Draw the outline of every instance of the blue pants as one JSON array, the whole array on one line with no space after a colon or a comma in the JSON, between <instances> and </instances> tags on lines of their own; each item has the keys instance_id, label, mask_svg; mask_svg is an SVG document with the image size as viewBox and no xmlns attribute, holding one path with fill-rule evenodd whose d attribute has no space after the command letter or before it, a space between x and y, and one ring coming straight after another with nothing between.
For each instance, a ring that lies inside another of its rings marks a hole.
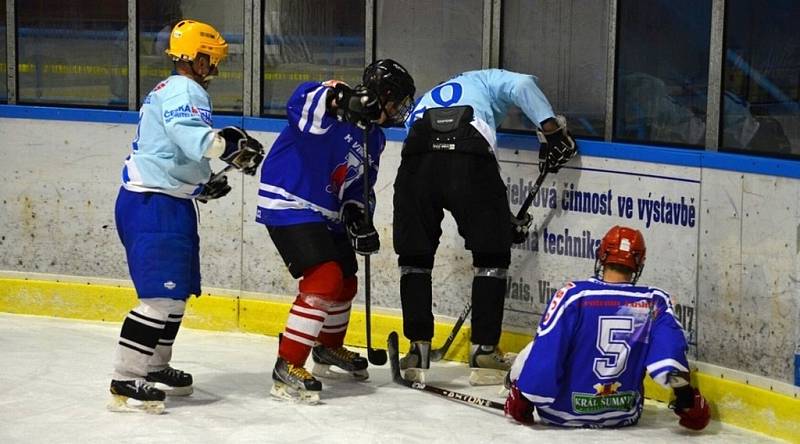
<instances>
[{"instance_id":1,"label":"blue pants","mask_svg":"<svg viewBox=\"0 0 800 444\"><path fill-rule=\"evenodd\" d=\"M120 188L115 207L115 218L117 231L126 251L129 270L139 298L167 298L185 300L192 294L199 295L201 279L199 261L199 239L195 209L191 200L178 198L158 193L137 193Z\"/></svg>"}]
</instances>

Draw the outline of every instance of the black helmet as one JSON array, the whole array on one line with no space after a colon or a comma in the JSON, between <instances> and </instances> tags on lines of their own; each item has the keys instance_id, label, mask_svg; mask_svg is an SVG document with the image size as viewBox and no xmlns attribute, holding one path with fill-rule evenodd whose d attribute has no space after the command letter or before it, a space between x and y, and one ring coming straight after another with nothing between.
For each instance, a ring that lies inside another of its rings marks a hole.
<instances>
[{"instance_id":1,"label":"black helmet","mask_svg":"<svg viewBox=\"0 0 800 444\"><path fill-rule=\"evenodd\" d=\"M389 102L394 102L395 108L392 113L386 112L389 119L395 123L402 123L406 119L412 108L414 101L415 87L413 79L405 68L394 60L388 59L379 59L365 68L363 75L363 85L378 95L380 99L382 108L386 111L385 105Z\"/></svg>"}]
</instances>

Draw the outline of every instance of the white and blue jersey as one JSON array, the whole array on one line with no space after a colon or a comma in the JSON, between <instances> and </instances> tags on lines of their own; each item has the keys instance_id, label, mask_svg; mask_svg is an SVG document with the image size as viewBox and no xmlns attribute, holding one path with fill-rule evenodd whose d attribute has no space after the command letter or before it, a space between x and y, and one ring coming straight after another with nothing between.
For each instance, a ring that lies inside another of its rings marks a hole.
<instances>
[{"instance_id":1,"label":"white and blue jersey","mask_svg":"<svg viewBox=\"0 0 800 444\"><path fill-rule=\"evenodd\" d=\"M641 415L643 404L643 378L647 372L661 385L667 387L667 376L670 371L688 372L687 343L683 329L674 315L669 295L657 288L605 282L595 279L569 283L553 296L539 324L535 341L520 356L511 373L511 378L516 379L520 390L535 406L543 422L562 426L585 427L617 427L635 424Z\"/></svg>"},{"instance_id":2,"label":"white and blue jersey","mask_svg":"<svg viewBox=\"0 0 800 444\"><path fill-rule=\"evenodd\" d=\"M156 192L183 198L191 198L198 194L211 175L209 160L203 156L215 136L212 129L211 104L208 93L196 82L186 76L174 75L156 85L145 98L139 114L139 121L130 156L126 159L122 174L123 188L133 192Z\"/></svg>"},{"instance_id":3,"label":"white and blue jersey","mask_svg":"<svg viewBox=\"0 0 800 444\"><path fill-rule=\"evenodd\" d=\"M531 121L538 126L542 122L554 116L551 105L536 83L536 77L500 69L486 69L466 72L438 85L419 99L405 124L408 130L417 119L421 118L426 109L468 105L473 108L475 117L472 124L484 137L494 150L497 146L496 129L505 117L510 106L517 105Z\"/></svg>"},{"instance_id":4,"label":"white and blue jersey","mask_svg":"<svg viewBox=\"0 0 800 444\"><path fill-rule=\"evenodd\" d=\"M364 131L351 123L338 120L326 111L326 96L330 88L325 84L317 82L305 82L298 87L287 102L288 125L276 139L262 165L256 221L269 226L281 226L315 222L326 223L333 228L340 228L340 207L347 201L363 204L363 143ZM370 191L377 178L379 159L385 144L385 137L379 126L371 125L368 138Z\"/></svg>"}]
</instances>

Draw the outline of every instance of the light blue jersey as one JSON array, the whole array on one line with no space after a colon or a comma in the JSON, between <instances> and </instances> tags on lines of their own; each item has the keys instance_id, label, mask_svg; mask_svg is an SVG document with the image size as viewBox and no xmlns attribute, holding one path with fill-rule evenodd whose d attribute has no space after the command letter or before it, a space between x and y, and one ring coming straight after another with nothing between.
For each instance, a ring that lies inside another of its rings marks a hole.
<instances>
[{"instance_id":1,"label":"light blue jersey","mask_svg":"<svg viewBox=\"0 0 800 444\"><path fill-rule=\"evenodd\" d=\"M173 75L155 86L145 98L139 114L139 121L130 156L126 159L122 174L123 188L135 192L157 192L183 198L190 198L198 194L212 172L208 160L204 156L214 137L211 114L212 110L209 95L198 83L185 76Z\"/></svg>"},{"instance_id":2,"label":"light blue jersey","mask_svg":"<svg viewBox=\"0 0 800 444\"><path fill-rule=\"evenodd\" d=\"M492 148L496 148L496 129L505 117L510 106L517 105L531 121L538 126L543 121L555 116L553 110L549 102L536 83L536 77L499 69L486 69L466 72L438 85L421 97L405 123L407 129L430 108L436 108L469 105L473 108L475 119L472 124L486 138Z\"/></svg>"}]
</instances>

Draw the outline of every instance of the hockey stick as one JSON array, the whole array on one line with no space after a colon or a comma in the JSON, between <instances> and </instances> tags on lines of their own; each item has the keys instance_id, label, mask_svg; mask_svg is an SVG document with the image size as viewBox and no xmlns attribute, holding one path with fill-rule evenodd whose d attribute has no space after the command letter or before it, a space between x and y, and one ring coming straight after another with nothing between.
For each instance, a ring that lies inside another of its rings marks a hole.
<instances>
[{"instance_id":1,"label":"hockey stick","mask_svg":"<svg viewBox=\"0 0 800 444\"><path fill-rule=\"evenodd\" d=\"M438 361L442 359L448 351L465 320L471 310L471 302L468 302L464 309L457 320L447 339L441 348L435 349L430 352L430 357L431 361ZM533 187L529 192L526 198L516 216L520 220L529 208L538 192L547 174L547 169L540 173Z\"/></svg>"},{"instance_id":2,"label":"hockey stick","mask_svg":"<svg viewBox=\"0 0 800 444\"><path fill-rule=\"evenodd\" d=\"M430 361L439 361L444 358L445 355L454 341L456 336L458 333L466 318L469 314L471 310L471 302L468 302L464 309L457 320L454 326L444 344L440 348L432 350L430 353Z\"/></svg>"},{"instance_id":3,"label":"hockey stick","mask_svg":"<svg viewBox=\"0 0 800 444\"><path fill-rule=\"evenodd\" d=\"M370 254L364 255L365 291L366 338L368 359L371 364L380 366L385 364L387 360L387 354L385 350L379 349L373 349L371 346L371 303L370 292L371 288L370 275ZM368 125L363 128L363 178L365 223L370 224L369 203L370 188L369 183L369 169L368 136L368 129Z\"/></svg>"},{"instance_id":4,"label":"hockey stick","mask_svg":"<svg viewBox=\"0 0 800 444\"><path fill-rule=\"evenodd\" d=\"M414 389L429 392L452 400L471 405L486 407L503 411L505 404L475 396L452 391L445 389L428 385L424 383L410 381L402 377L400 373L398 337L397 333L392 331L387 340L387 346L389 355L393 381L401 385Z\"/></svg>"},{"instance_id":5,"label":"hockey stick","mask_svg":"<svg viewBox=\"0 0 800 444\"><path fill-rule=\"evenodd\" d=\"M538 193L541 186L544 180L547 175L547 169L546 169L540 173L533 187L529 192L525 200L516 215L517 219L522 219L532 203L534 198Z\"/></svg>"}]
</instances>

